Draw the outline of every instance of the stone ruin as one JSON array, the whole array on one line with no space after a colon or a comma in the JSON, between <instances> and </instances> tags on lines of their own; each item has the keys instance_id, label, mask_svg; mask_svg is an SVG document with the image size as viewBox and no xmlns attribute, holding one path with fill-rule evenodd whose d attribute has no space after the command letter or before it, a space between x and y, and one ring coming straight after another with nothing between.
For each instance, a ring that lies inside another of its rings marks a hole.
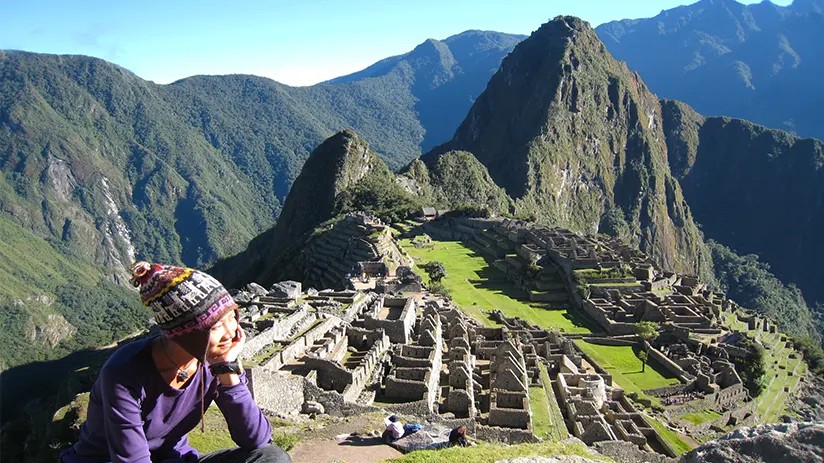
<instances>
[{"instance_id":1,"label":"stone ruin","mask_svg":"<svg viewBox=\"0 0 824 463\"><path fill-rule=\"evenodd\" d=\"M397 294L400 293L420 293L423 289L422 277L414 272L411 267L405 266L399 266L395 272L395 278L388 278L375 282L375 291L381 293Z\"/></svg>"},{"instance_id":2,"label":"stone ruin","mask_svg":"<svg viewBox=\"0 0 824 463\"><path fill-rule=\"evenodd\" d=\"M651 321L678 328L682 328L692 332L708 334L718 334L722 332L715 320L719 319L721 309L703 294L690 295L678 294L663 295L649 292L627 294L616 290L611 290L603 297L594 297L583 300L582 308L609 333L615 335L631 334L636 332L634 324L643 321Z\"/></svg>"},{"instance_id":3,"label":"stone ruin","mask_svg":"<svg viewBox=\"0 0 824 463\"><path fill-rule=\"evenodd\" d=\"M722 411L749 399L749 395L736 369L735 359L743 359L747 354L746 350L733 344L737 341L734 336L727 335L721 336L718 344L707 344L686 338L680 338L666 332L655 341L656 353L660 352L664 356L658 361L667 368L674 363L677 367L674 372L681 372L687 383L681 388L666 388L662 391L647 391L662 398L664 405L679 405L699 399L706 408Z\"/></svg>"},{"instance_id":4,"label":"stone ruin","mask_svg":"<svg viewBox=\"0 0 824 463\"><path fill-rule=\"evenodd\" d=\"M564 412L573 435L590 445L595 442L621 440L630 442L642 448L648 446L647 437L655 435L655 431L634 408L624 395L623 390L612 386L610 377L596 374L558 373L557 378L559 400L564 406Z\"/></svg>"},{"instance_id":5,"label":"stone ruin","mask_svg":"<svg viewBox=\"0 0 824 463\"><path fill-rule=\"evenodd\" d=\"M380 259L356 260L343 290L303 290L299 282L280 282L268 290L252 284L237 297L247 314L243 323L254 332L243 355L250 366L250 387L261 406L277 413L325 413L343 415L381 409L413 414L450 426L466 424L479 439L514 443L535 441L529 387L542 387L570 433L586 442L628 442L638 449L674 454L603 369L586 357L568 337L492 310L490 317L499 327L483 327L446 300L421 291L421 278L395 254L382 250ZM710 292L693 277L660 271L645 255L609 238L577 236L567 230L536 227L512 220L473 219L456 222L446 231L433 228L436 221L420 225L436 238L469 239L532 299L567 307L576 303L572 272L596 273L591 298L576 301L609 334L601 341L633 346L636 321L658 321L674 339L661 336L649 355L678 377L682 384L645 392L662 398L663 404L724 410L748 400L735 363L748 352L735 335L719 329L718 321L737 308L723 297ZM374 238L382 235L383 225L359 216L347 219L345 227L367 227ZM770 325L754 316L744 321L767 331ZM694 335L714 338L712 344ZM375 286L359 287L367 279Z\"/></svg>"}]
</instances>

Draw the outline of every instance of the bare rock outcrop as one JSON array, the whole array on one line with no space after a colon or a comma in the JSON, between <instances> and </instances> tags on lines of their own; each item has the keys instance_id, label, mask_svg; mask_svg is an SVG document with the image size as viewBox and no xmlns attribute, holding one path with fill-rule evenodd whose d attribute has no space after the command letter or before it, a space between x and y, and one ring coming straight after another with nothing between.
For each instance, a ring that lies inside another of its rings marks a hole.
<instances>
[{"instance_id":1,"label":"bare rock outcrop","mask_svg":"<svg viewBox=\"0 0 824 463\"><path fill-rule=\"evenodd\" d=\"M800 423L768 424L750 428L746 427L738 429L717 440L712 441L689 452L682 459L682 463L733 463L765 463L772 462L793 463L821 462L824 458L824 423Z\"/></svg>"}]
</instances>

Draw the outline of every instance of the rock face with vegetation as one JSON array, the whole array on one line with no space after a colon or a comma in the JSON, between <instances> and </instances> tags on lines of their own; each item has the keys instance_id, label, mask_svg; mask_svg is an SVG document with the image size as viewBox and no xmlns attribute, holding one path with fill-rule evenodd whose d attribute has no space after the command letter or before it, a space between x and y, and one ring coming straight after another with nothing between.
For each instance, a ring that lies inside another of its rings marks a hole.
<instances>
[{"instance_id":1,"label":"rock face with vegetation","mask_svg":"<svg viewBox=\"0 0 824 463\"><path fill-rule=\"evenodd\" d=\"M282 213L276 225L253 240L244 252L218 263L209 271L229 286L237 287L253 280L263 284L270 284L281 278L299 278L289 270L295 270L290 264L320 224L332 225L329 221L346 212L367 210L388 220L400 220L415 210L419 203L403 189L387 166L354 131L346 130L331 137L318 147L308 159L285 201Z\"/></svg>"},{"instance_id":2,"label":"rock face with vegetation","mask_svg":"<svg viewBox=\"0 0 824 463\"><path fill-rule=\"evenodd\" d=\"M421 197L423 201L449 209L483 206L493 213L509 213L514 204L504 189L495 184L486 168L470 153L462 151L450 151L427 159L426 163L419 159L410 163L398 179L413 193Z\"/></svg>"},{"instance_id":3,"label":"rock face with vegetation","mask_svg":"<svg viewBox=\"0 0 824 463\"><path fill-rule=\"evenodd\" d=\"M782 131L768 129L743 120L716 117L704 118L682 103L668 100L663 102L664 115L663 124L669 147L669 161L697 220L707 236L742 253L754 253L770 264L771 270L784 281L796 283L812 301L824 301L824 289L820 283L820 263L824 257L824 243L820 238L820 232L824 227L824 142L812 139L800 139Z\"/></svg>"},{"instance_id":4,"label":"rock face with vegetation","mask_svg":"<svg viewBox=\"0 0 824 463\"><path fill-rule=\"evenodd\" d=\"M488 169L494 181L516 199L519 213L532 214L540 221L590 233L605 231L619 235L654 256L663 266L683 272L708 274L707 253L678 183L669 170L660 103L636 74L612 58L588 24L576 18L559 17L543 26L513 50L474 105L452 140L427 156L448 150L464 150L473 153Z\"/></svg>"},{"instance_id":5,"label":"rock face with vegetation","mask_svg":"<svg viewBox=\"0 0 824 463\"><path fill-rule=\"evenodd\" d=\"M630 68L640 73L653 91L662 97L685 101L702 113L707 115L741 117L769 127L792 131L801 136L824 139L824 109L820 100L809 96L820 94L819 76L824 72L824 50L820 45L824 39L824 3L820 0L795 0L788 6L778 6L768 1L745 5L734 0L706 0L664 11L652 18L620 20L602 24L596 30L610 52L618 59L626 61Z\"/></svg>"}]
</instances>

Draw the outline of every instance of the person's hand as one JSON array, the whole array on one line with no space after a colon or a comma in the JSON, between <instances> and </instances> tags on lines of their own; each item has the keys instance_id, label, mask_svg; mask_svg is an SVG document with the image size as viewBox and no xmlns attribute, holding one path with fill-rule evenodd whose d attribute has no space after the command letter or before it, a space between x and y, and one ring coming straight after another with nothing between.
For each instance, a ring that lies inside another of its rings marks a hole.
<instances>
[{"instance_id":1,"label":"person's hand","mask_svg":"<svg viewBox=\"0 0 824 463\"><path fill-rule=\"evenodd\" d=\"M207 357L207 364L212 365L221 363L232 362L237 360L241 353L246 340L246 335L244 330L239 325L234 338L223 353L214 357Z\"/></svg>"}]
</instances>

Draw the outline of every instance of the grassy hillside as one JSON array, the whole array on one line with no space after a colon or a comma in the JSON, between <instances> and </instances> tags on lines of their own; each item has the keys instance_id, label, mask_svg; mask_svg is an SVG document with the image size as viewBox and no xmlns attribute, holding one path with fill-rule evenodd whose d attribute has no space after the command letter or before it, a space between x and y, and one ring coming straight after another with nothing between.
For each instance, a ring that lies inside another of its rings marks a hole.
<instances>
[{"instance_id":1,"label":"grassy hillside","mask_svg":"<svg viewBox=\"0 0 824 463\"><path fill-rule=\"evenodd\" d=\"M35 360L46 360L59 357L74 351L108 344L147 325L150 313L140 302L136 293L114 283L92 263L58 248L8 219L0 215L0 271L6 276L0 289L0 341L5 347L0 354L0 364L6 369Z\"/></svg>"}]
</instances>

